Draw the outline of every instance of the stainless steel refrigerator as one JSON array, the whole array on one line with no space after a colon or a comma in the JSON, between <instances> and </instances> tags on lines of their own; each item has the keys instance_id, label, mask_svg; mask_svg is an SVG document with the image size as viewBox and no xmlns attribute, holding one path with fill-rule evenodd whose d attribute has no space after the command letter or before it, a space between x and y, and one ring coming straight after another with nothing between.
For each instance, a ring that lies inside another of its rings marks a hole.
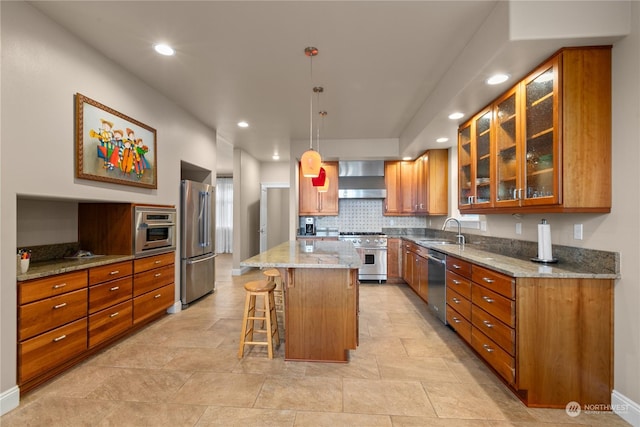
<instances>
[{"instance_id":1,"label":"stainless steel refrigerator","mask_svg":"<svg viewBox=\"0 0 640 427\"><path fill-rule=\"evenodd\" d=\"M205 295L214 291L215 285L215 194L215 187L211 185L187 180L182 180L181 185L181 232L180 246L181 260L181 299L183 307Z\"/></svg>"}]
</instances>

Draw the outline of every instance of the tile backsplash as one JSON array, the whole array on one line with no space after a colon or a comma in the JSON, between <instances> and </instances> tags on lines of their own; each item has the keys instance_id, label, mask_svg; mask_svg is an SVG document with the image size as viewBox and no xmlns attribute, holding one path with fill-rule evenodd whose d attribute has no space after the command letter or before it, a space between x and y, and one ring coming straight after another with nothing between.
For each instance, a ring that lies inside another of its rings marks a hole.
<instances>
[{"instance_id":1,"label":"tile backsplash","mask_svg":"<svg viewBox=\"0 0 640 427\"><path fill-rule=\"evenodd\" d=\"M316 217L316 228L336 228L342 232L380 232L384 228L425 228L427 223L427 217L387 217L383 216L383 205L384 201L381 199L339 199L339 216L322 216ZM300 217L300 227L303 227L304 217Z\"/></svg>"}]
</instances>

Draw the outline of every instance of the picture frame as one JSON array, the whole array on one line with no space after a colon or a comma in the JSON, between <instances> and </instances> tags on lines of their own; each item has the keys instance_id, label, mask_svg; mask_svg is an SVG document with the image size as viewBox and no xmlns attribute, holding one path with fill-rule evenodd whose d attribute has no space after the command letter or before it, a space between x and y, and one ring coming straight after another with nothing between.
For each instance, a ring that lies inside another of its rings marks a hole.
<instances>
[{"instance_id":1,"label":"picture frame","mask_svg":"<svg viewBox=\"0 0 640 427\"><path fill-rule=\"evenodd\" d=\"M155 129L79 93L76 94L76 178L154 189L157 189L157 146Z\"/></svg>"}]
</instances>

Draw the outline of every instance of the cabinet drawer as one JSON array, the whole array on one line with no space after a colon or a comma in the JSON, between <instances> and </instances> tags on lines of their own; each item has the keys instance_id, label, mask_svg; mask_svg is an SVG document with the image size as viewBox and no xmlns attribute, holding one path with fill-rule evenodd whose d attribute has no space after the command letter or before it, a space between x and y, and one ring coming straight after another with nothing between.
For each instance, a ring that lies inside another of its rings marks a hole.
<instances>
[{"instance_id":1,"label":"cabinet drawer","mask_svg":"<svg viewBox=\"0 0 640 427\"><path fill-rule=\"evenodd\" d=\"M451 306L447 305L446 310L446 315L448 324L463 338L466 342L471 343L471 323L468 321L457 312Z\"/></svg>"},{"instance_id":2,"label":"cabinet drawer","mask_svg":"<svg viewBox=\"0 0 640 427\"><path fill-rule=\"evenodd\" d=\"M93 286L89 288L89 313L92 314L111 306L132 298L132 289L133 277L127 277Z\"/></svg>"},{"instance_id":3,"label":"cabinet drawer","mask_svg":"<svg viewBox=\"0 0 640 427\"><path fill-rule=\"evenodd\" d=\"M92 347L120 333L125 331L131 327L133 323L133 302L129 300L89 316L89 347Z\"/></svg>"},{"instance_id":4,"label":"cabinet drawer","mask_svg":"<svg viewBox=\"0 0 640 427\"><path fill-rule=\"evenodd\" d=\"M472 319L471 318L471 302L466 298L461 295L448 287L447 289L446 296L447 304L456 310L460 314L468 320Z\"/></svg>"},{"instance_id":5,"label":"cabinet drawer","mask_svg":"<svg viewBox=\"0 0 640 427\"><path fill-rule=\"evenodd\" d=\"M515 329L515 302L487 289L474 283L472 285L472 304L478 306L493 316L497 318L509 326Z\"/></svg>"},{"instance_id":6,"label":"cabinet drawer","mask_svg":"<svg viewBox=\"0 0 640 427\"><path fill-rule=\"evenodd\" d=\"M143 258L135 259L134 262L134 274L160 267L171 265L175 264L175 252L171 252L167 253Z\"/></svg>"},{"instance_id":7,"label":"cabinet drawer","mask_svg":"<svg viewBox=\"0 0 640 427\"><path fill-rule=\"evenodd\" d=\"M515 357L515 330L500 321L483 310L474 305L472 308L472 323L474 327L481 331L511 355Z\"/></svg>"},{"instance_id":8,"label":"cabinet drawer","mask_svg":"<svg viewBox=\"0 0 640 427\"><path fill-rule=\"evenodd\" d=\"M21 282L18 282L19 298L18 297L19 304L25 304L42 299L51 297L72 291L87 287L87 271L78 271L74 272L56 275L44 278Z\"/></svg>"},{"instance_id":9,"label":"cabinet drawer","mask_svg":"<svg viewBox=\"0 0 640 427\"><path fill-rule=\"evenodd\" d=\"M25 341L18 344L18 364L19 368L18 381L21 384L35 377L44 373L62 363L80 354L86 350L87 346L87 320L85 318Z\"/></svg>"},{"instance_id":10,"label":"cabinet drawer","mask_svg":"<svg viewBox=\"0 0 640 427\"><path fill-rule=\"evenodd\" d=\"M455 272L460 275L467 278L472 278L472 272L471 263L453 257L447 256L446 266L448 270Z\"/></svg>"},{"instance_id":11,"label":"cabinet drawer","mask_svg":"<svg viewBox=\"0 0 640 427\"><path fill-rule=\"evenodd\" d=\"M174 264L160 268L151 270L136 274L134 277L134 285L133 296L136 297L153 290L174 282L175 269Z\"/></svg>"},{"instance_id":12,"label":"cabinet drawer","mask_svg":"<svg viewBox=\"0 0 640 427\"><path fill-rule=\"evenodd\" d=\"M23 340L81 318L87 316L87 288L28 304L20 306L18 314L19 318L19 340Z\"/></svg>"},{"instance_id":13,"label":"cabinet drawer","mask_svg":"<svg viewBox=\"0 0 640 427\"><path fill-rule=\"evenodd\" d=\"M110 264L98 267L89 268L89 286L96 284L117 279L131 275L133 271L132 261L126 261L124 262Z\"/></svg>"},{"instance_id":14,"label":"cabinet drawer","mask_svg":"<svg viewBox=\"0 0 640 427\"><path fill-rule=\"evenodd\" d=\"M461 295L468 299L471 299L471 282L469 279L459 275L451 271L446 271L446 283L448 288L452 289L457 292Z\"/></svg>"},{"instance_id":15,"label":"cabinet drawer","mask_svg":"<svg viewBox=\"0 0 640 427\"><path fill-rule=\"evenodd\" d=\"M472 280L477 283L482 285L489 289L502 295L510 299L515 299L515 279L485 268L474 265L472 269Z\"/></svg>"},{"instance_id":16,"label":"cabinet drawer","mask_svg":"<svg viewBox=\"0 0 640 427\"><path fill-rule=\"evenodd\" d=\"M174 303L174 283L163 287L133 299L133 323L136 324L144 321L164 311Z\"/></svg>"},{"instance_id":17,"label":"cabinet drawer","mask_svg":"<svg viewBox=\"0 0 640 427\"><path fill-rule=\"evenodd\" d=\"M471 344L475 351L479 353L509 384L515 384L515 359L506 352L485 335L472 325Z\"/></svg>"}]
</instances>

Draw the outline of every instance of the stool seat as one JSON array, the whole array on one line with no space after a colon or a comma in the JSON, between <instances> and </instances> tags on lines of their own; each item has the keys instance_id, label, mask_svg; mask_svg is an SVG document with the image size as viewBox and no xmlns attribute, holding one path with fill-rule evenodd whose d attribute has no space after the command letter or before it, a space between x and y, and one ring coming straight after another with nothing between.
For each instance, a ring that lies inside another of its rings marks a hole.
<instances>
[{"instance_id":1,"label":"stool seat","mask_svg":"<svg viewBox=\"0 0 640 427\"><path fill-rule=\"evenodd\" d=\"M285 318L284 297L283 286L283 282L282 277L279 270L275 268L271 268L263 271L263 275L266 276L269 283L275 283L275 288L274 292L276 311L277 313L281 314L283 327L284 329Z\"/></svg>"},{"instance_id":2,"label":"stool seat","mask_svg":"<svg viewBox=\"0 0 640 427\"><path fill-rule=\"evenodd\" d=\"M273 281L263 280L248 281L244 286L246 294L245 306L238 355L239 358L243 358L245 345L256 345L267 346L268 354L269 359L273 358L273 341L276 340L276 345L280 344L278 325L275 306L274 291L276 285ZM254 333L266 333L266 341L258 341L254 340ZM256 297L262 298L263 302L263 308L256 307ZM256 320L261 321L263 329L256 329Z\"/></svg>"},{"instance_id":3,"label":"stool seat","mask_svg":"<svg viewBox=\"0 0 640 427\"><path fill-rule=\"evenodd\" d=\"M263 271L263 274L268 277L278 277L280 276L280 272L276 269L274 268Z\"/></svg>"}]
</instances>

